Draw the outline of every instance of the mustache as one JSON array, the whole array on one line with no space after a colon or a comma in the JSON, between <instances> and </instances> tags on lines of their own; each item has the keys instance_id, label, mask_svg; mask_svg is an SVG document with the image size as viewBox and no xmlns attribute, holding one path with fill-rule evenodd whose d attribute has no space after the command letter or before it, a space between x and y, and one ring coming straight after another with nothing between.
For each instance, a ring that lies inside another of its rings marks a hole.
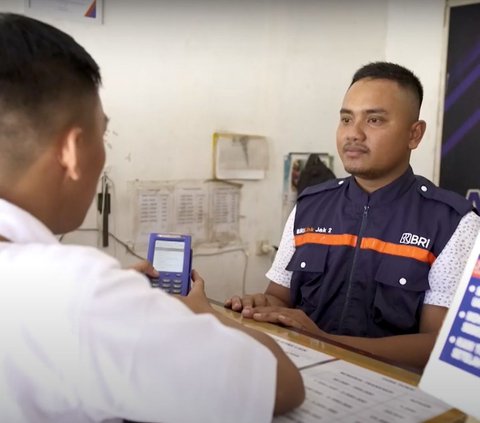
<instances>
[{"instance_id":1,"label":"mustache","mask_svg":"<svg viewBox=\"0 0 480 423\"><path fill-rule=\"evenodd\" d=\"M358 144L359 143L349 142L348 142L343 145L342 150L344 152L356 152L367 153L370 151L369 150L366 146Z\"/></svg>"}]
</instances>

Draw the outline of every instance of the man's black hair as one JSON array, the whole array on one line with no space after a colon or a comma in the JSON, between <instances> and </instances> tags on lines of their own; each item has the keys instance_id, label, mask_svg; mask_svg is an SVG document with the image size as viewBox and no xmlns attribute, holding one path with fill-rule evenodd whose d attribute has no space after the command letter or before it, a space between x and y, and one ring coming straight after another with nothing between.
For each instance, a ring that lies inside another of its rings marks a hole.
<instances>
[{"instance_id":1,"label":"man's black hair","mask_svg":"<svg viewBox=\"0 0 480 423\"><path fill-rule=\"evenodd\" d=\"M85 113L85 97L97 94L101 81L101 77L99 67L89 54L69 35L50 25L22 15L7 13L0 13L0 154L8 154L7 160L21 162L27 159L28 149L38 147L37 143L50 138Z\"/></svg>"},{"instance_id":2,"label":"man's black hair","mask_svg":"<svg viewBox=\"0 0 480 423\"><path fill-rule=\"evenodd\" d=\"M397 64L388 62L372 62L362 67L355 72L352 80L351 85L360 80L365 78L376 79L385 79L395 81L401 86L410 90L415 94L419 103L419 107L420 109L423 99L423 87L418 77L413 72L406 68Z\"/></svg>"}]
</instances>

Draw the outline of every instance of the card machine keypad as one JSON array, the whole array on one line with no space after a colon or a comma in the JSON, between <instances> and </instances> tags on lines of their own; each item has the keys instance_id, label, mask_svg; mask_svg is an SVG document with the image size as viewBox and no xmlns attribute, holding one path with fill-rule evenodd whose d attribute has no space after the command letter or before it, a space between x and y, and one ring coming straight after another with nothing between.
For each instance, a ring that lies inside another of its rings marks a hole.
<instances>
[{"instance_id":1,"label":"card machine keypad","mask_svg":"<svg viewBox=\"0 0 480 423\"><path fill-rule=\"evenodd\" d=\"M155 288L159 288L167 292L172 294L176 294L180 295L182 291L182 282L180 273L164 273L162 272L158 278L150 278L151 286Z\"/></svg>"}]
</instances>

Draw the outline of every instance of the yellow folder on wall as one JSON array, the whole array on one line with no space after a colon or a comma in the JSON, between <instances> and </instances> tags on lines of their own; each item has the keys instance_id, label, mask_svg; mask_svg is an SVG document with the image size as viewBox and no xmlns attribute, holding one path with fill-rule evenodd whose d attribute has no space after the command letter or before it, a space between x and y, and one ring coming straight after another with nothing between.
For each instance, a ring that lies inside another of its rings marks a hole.
<instances>
[{"instance_id":1,"label":"yellow folder on wall","mask_svg":"<svg viewBox=\"0 0 480 423\"><path fill-rule=\"evenodd\" d=\"M264 178L268 165L268 143L266 137L262 136L231 133L221 133L217 132L213 134L213 177L216 179L234 179L257 180Z\"/></svg>"}]
</instances>

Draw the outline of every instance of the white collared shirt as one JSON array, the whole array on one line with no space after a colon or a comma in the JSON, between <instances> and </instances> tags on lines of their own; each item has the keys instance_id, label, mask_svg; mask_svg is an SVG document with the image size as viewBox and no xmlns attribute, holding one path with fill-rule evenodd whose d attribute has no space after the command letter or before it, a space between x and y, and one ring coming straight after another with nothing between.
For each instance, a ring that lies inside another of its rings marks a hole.
<instances>
[{"instance_id":1,"label":"white collared shirt","mask_svg":"<svg viewBox=\"0 0 480 423\"><path fill-rule=\"evenodd\" d=\"M133 270L122 270L118 261L94 248L60 244L52 233L32 215L0 198L0 235L13 242L0 242L0 421L5 422L65 423L109 421L122 418L138 421L161 422L270 422L274 406L276 371L276 360L269 350L245 334L220 324L212 315L194 315L183 303L157 289L152 289L145 277Z\"/></svg>"}]
</instances>

